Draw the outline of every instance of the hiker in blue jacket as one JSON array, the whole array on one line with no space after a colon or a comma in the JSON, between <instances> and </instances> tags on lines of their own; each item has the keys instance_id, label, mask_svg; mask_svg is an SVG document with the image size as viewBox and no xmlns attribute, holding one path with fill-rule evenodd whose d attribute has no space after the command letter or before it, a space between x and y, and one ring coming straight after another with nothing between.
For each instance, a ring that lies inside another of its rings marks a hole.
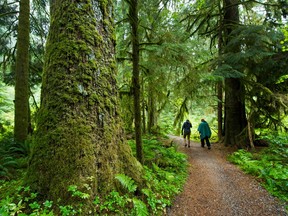
<instances>
[{"instance_id":1,"label":"hiker in blue jacket","mask_svg":"<svg viewBox=\"0 0 288 216\"><path fill-rule=\"evenodd\" d=\"M182 136L183 135L185 147L187 146L186 138L187 136L188 144L189 149L190 147L190 141L191 129L189 128L192 128L192 125L188 119L183 123L181 131Z\"/></svg>"},{"instance_id":2,"label":"hiker in blue jacket","mask_svg":"<svg viewBox=\"0 0 288 216\"><path fill-rule=\"evenodd\" d=\"M208 145L208 149L211 149L211 145L209 141L209 139L211 136L211 131L209 126L207 122L203 119L201 119L201 122L198 128L198 130L200 134L201 143L201 147L203 147L204 149L205 144L204 139L206 142L207 147Z\"/></svg>"}]
</instances>

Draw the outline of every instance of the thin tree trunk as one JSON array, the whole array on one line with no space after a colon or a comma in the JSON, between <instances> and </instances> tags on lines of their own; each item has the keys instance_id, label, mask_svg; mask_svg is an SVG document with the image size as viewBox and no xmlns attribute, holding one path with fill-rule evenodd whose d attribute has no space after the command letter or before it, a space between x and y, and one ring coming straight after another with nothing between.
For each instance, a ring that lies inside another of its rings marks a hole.
<instances>
[{"instance_id":1,"label":"thin tree trunk","mask_svg":"<svg viewBox=\"0 0 288 216\"><path fill-rule=\"evenodd\" d=\"M254 142L254 140L255 136L254 138L255 133L254 128L254 123L253 119L255 118L254 115L254 111L252 110L250 110L250 112L247 117L247 128L249 140L251 149L254 151L255 149Z\"/></svg>"},{"instance_id":2,"label":"thin tree trunk","mask_svg":"<svg viewBox=\"0 0 288 216\"><path fill-rule=\"evenodd\" d=\"M145 110L146 104L144 94L144 81L142 77L142 120L143 134L146 134L146 115Z\"/></svg>"},{"instance_id":3,"label":"thin tree trunk","mask_svg":"<svg viewBox=\"0 0 288 216\"><path fill-rule=\"evenodd\" d=\"M249 140L250 146L252 150L255 150L255 146L254 146L252 133L251 128L252 127L249 119L247 122L247 127Z\"/></svg>"},{"instance_id":4,"label":"thin tree trunk","mask_svg":"<svg viewBox=\"0 0 288 216\"><path fill-rule=\"evenodd\" d=\"M155 100L153 91L153 87L151 81L149 81L148 86L148 132L150 133L154 132L151 130L153 130L155 119L154 120L156 109L155 104Z\"/></svg>"},{"instance_id":5,"label":"thin tree trunk","mask_svg":"<svg viewBox=\"0 0 288 216\"><path fill-rule=\"evenodd\" d=\"M15 85L15 97L14 132L14 136L15 140L19 142L23 142L27 139L28 131L29 109L28 111L29 105L29 39L30 23L29 19L30 13L30 5L29 0L20 0L20 8L18 29L17 44L16 60Z\"/></svg>"},{"instance_id":6,"label":"thin tree trunk","mask_svg":"<svg viewBox=\"0 0 288 216\"><path fill-rule=\"evenodd\" d=\"M222 106L223 102L223 82L221 81L220 80L217 84L217 97L218 101L217 106L217 112L218 128L218 140L219 142L222 138L223 134L222 128L223 122L223 104Z\"/></svg>"},{"instance_id":7,"label":"thin tree trunk","mask_svg":"<svg viewBox=\"0 0 288 216\"><path fill-rule=\"evenodd\" d=\"M141 119L141 107L140 102L141 104L140 97L141 91L140 87L140 83L139 58L139 45L138 24L138 0L130 0L129 8L130 22L132 30L132 47L133 69L133 74L132 78L133 82L134 106L134 118L135 130L136 148L137 160L138 158L139 162L143 164L143 156L142 137L141 124L142 126Z\"/></svg>"},{"instance_id":8,"label":"thin tree trunk","mask_svg":"<svg viewBox=\"0 0 288 216\"><path fill-rule=\"evenodd\" d=\"M119 101L116 80L116 67L114 46L113 5L112 0L104 1L82 1L81 5L78 1L62 0L54 0L51 6L51 22L46 47L45 60L41 98L41 106L38 114L37 129L35 133L34 146L26 181L29 185L46 199L56 202L59 198L63 204L74 204L80 201L83 205L83 215L90 215L87 211L96 195L103 196L116 188L115 175L121 173L125 174L133 178L136 182L141 183L141 172L142 168L138 161L132 155L131 149L125 144L123 126L118 108ZM73 199L67 189L68 185L77 185L79 190L89 194L91 199ZM88 183L90 190L84 188Z\"/></svg>"},{"instance_id":9,"label":"thin tree trunk","mask_svg":"<svg viewBox=\"0 0 288 216\"><path fill-rule=\"evenodd\" d=\"M143 129L143 134L147 133L146 132L146 120L145 105L143 101L142 106L142 123L143 127L142 125Z\"/></svg>"}]
</instances>

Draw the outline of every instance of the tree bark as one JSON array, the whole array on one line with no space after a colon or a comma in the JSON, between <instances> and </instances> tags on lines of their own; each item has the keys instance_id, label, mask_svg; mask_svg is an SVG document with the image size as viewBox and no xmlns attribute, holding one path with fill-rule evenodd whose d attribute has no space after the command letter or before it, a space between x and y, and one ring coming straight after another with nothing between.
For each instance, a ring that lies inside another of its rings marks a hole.
<instances>
[{"instance_id":1,"label":"tree bark","mask_svg":"<svg viewBox=\"0 0 288 216\"><path fill-rule=\"evenodd\" d=\"M132 33L131 35L132 39L132 50L133 68L132 81L133 86L134 104L134 118L135 130L136 150L137 158L139 162L143 164L143 156L142 137L141 124L142 126L141 119L141 104L140 97L141 93L140 84L139 58L139 45L138 24L138 0L130 0L129 5L129 17Z\"/></svg>"},{"instance_id":2,"label":"tree bark","mask_svg":"<svg viewBox=\"0 0 288 216\"><path fill-rule=\"evenodd\" d=\"M145 110L146 106L146 103L144 95L144 81L142 77L142 93L141 91L142 95L142 129L143 127L142 133L145 134L146 134L146 108Z\"/></svg>"},{"instance_id":3,"label":"tree bark","mask_svg":"<svg viewBox=\"0 0 288 216\"><path fill-rule=\"evenodd\" d=\"M249 118L247 125L248 134L250 146L253 151L255 150L255 148L253 140L252 130L252 126L250 122L250 120Z\"/></svg>"},{"instance_id":4,"label":"tree bark","mask_svg":"<svg viewBox=\"0 0 288 216\"><path fill-rule=\"evenodd\" d=\"M224 125L225 131L225 136L224 143L227 147L227 145L237 145L236 136L240 134L246 126L247 124L245 112L245 89L242 83L240 78L225 78L225 127ZM239 17L238 0L224 0L224 45L227 45L231 39L231 32L238 26L239 22ZM239 52L240 47L234 47L233 50L228 50L226 46L225 52Z\"/></svg>"},{"instance_id":5,"label":"tree bark","mask_svg":"<svg viewBox=\"0 0 288 216\"><path fill-rule=\"evenodd\" d=\"M218 126L217 124L218 132L218 142L222 142L223 134L223 94L223 80L217 82L217 99L218 100L217 105L217 120ZM218 54L220 58L223 53L223 20L221 16L220 21L220 25L218 39ZM219 9L221 9L221 6L219 1ZM222 65L220 61L218 66Z\"/></svg>"},{"instance_id":6,"label":"tree bark","mask_svg":"<svg viewBox=\"0 0 288 216\"><path fill-rule=\"evenodd\" d=\"M224 143L226 146L229 145L233 145L233 146L237 145L237 143L236 136L240 134L245 128L247 124L246 118L245 116L244 87L240 79L232 78L226 78L225 81L225 116L226 114L225 123L225 136Z\"/></svg>"},{"instance_id":7,"label":"tree bark","mask_svg":"<svg viewBox=\"0 0 288 216\"><path fill-rule=\"evenodd\" d=\"M34 147L26 180L31 187L42 195L44 199L48 199L56 202L59 198L65 204L76 203L78 199L73 199L67 191L68 185L77 185L79 189L91 195L90 199L80 200L84 205L84 214L96 195L104 195L116 188L115 174L123 173L131 177L137 182L141 182L142 165L132 156L130 148L125 142L123 128L118 108L119 100L116 82L116 67L114 46L113 5L112 0L104 1L94 0L88 1L53 0L51 7L51 22L46 47L45 60L41 98L41 106L39 112L34 140ZM88 183L92 189L86 191L84 185Z\"/></svg>"},{"instance_id":8,"label":"tree bark","mask_svg":"<svg viewBox=\"0 0 288 216\"><path fill-rule=\"evenodd\" d=\"M218 101L217 106L217 114L218 130L218 140L219 142L222 138L223 134L222 126L223 128L223 81L219 81L217 84L217 97Z\"/></svg>"},{"instance_id":9,"label":"tree bark","mask_svg":"<svg viewBox=\"0 0 288 216\"><path fill-rule=\"evenodd\" d=\"M14 122L14 137L17 142L24 142L27 138L28 133L29 107L29 39L30 23L29 19L30 13L30 0L20 0L20 8L18 28L17 44L16 61L15 84L15 101L14 107L15 105Z\"/></svg>"},{"instance_id":10,"label":"tree bark","mask_svg":"<svg viewBox=\"0 0 288 216\"><path fill-rule=\"evenodd\" d=\"M153 84L150 79L148 82L148 133L150 133L151 134L155 125L155 112L157 112L157 110L155 106L155 95L153 89L154 88L153 85L155 84Z\"/></svg>"}]
</instances>

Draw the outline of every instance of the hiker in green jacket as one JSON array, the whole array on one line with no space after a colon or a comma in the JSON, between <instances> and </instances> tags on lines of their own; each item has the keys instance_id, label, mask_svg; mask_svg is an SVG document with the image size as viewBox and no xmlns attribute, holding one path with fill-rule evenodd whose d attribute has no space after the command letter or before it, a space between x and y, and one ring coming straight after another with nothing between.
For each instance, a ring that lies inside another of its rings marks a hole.
<instances>
[{"instance_id":1,"label":"hiker in green jacket","mask_svg":"<svg viewBox=\"0 0 288 216\"><path fill-rule=\"evenodd\" d=\"M211 136L211 131L209 126L207 122L203 119L201 119L201 122L198 128L198 130L200 134L201 143L201 147L203 147L204 149L205 144L204 139L206 142L207 147L208 145L208 149L211 149L211 145L209 141L209 139Z\"/></svg>"}]
</instances>

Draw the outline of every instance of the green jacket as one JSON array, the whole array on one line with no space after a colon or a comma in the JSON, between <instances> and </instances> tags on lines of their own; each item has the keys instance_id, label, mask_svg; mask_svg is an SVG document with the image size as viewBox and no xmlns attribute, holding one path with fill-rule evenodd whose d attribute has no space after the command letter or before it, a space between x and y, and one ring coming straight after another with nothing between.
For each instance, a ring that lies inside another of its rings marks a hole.
<instances>
[{"instance_id":1,"label":"green jacket","mask_svg":"<svg viewBox=\"0 0 288 216\"><path fill-rule=\"evenodd\" d=\"M204 122L201 122L198 128L198 130L200 134L200 138L203 139L206 137L210 138L211 136L211 131L209 126L207 122L206 121L202 121Z\"/></svg>"}]
</instances>

